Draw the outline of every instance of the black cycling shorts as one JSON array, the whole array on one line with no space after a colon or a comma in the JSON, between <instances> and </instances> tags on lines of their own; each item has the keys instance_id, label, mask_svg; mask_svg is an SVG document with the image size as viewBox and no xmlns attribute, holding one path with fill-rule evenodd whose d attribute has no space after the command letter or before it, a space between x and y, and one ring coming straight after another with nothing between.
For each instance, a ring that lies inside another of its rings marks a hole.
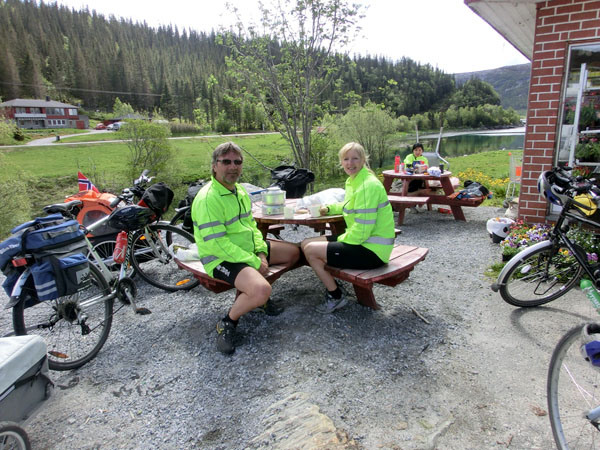
<instances>
[{"instance_id":1,"label":"black cycling shorts","mask_svg":"<svg viewBox=\"0 0 600 450\"><path fill-rule=\"evenodd\" d=\"M234 285L235 280L240 272L245 268L250 266L245 263L237 263L225 261L215 267L213 271L213 277L220 280L224 281L232 285ZM267 239L266 243L268 249L267 254L267 262L270 262L270 243Z\"/></svg>"},{"instance_id":2,"label":"black cycling shorts","mask_svg":"<svg viewBox=\"0 0 600 450\"><path fill-rule=\"evenodd\" d=\"M381 266L385 263L372 251L361 245L354 245L336 241L336 237L330 235L326 237L328 242L327 249L327 264L334 267L348 269L373 269Z\"/></svg>"}]
</instances>

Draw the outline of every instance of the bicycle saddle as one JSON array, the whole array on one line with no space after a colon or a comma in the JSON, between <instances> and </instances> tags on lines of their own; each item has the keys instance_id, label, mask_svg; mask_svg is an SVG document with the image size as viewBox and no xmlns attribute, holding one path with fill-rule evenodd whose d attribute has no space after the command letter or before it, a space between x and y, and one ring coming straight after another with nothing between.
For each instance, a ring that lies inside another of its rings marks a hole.
<instances>
[{"instance_id":1,"label":"bicycle saddle","mask_svg":"<svg viewBox=\"0 0 600 450\"><path fill-rule=\"evenodd\" d=\"M82 204L83 202L80 200L73 200L68 202L49 205L43 208L44 212L51 214L52 213L60 213L69 212L73 208Z\"/></svg>"}]
</instances>

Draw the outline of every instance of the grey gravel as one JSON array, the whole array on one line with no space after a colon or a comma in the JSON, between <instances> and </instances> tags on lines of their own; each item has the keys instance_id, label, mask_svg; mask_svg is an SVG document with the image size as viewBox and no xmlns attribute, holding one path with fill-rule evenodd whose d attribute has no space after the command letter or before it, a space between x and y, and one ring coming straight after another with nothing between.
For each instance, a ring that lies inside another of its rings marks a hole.
<instances>
[{"instance_id":1,"label":"grey gravel","mask_svg":"<svg viewBox=\"0 0 600 450\"><path fill-rule=\"evenodd\" d=\"M483 274L489 266L500 260L500 248L486 235L486 220L502 214L493 207L465 208L467 222L455 222L451 216L423 209L407 215L398 242L430 248L430 253L405 282L393 288L377 285L373 291L382 308L375 312L354 302L332 315L320 315L313 310L323 297L323 287L308 267L285 274L274 286L274 297L284 303L286 311L276 318L250 313L239 322L240 344L233 356L220 355L215 349L215 324L233 302L233 291L215 295L201 287L189 292L165 293L138 280L140 305L153 311L149 316L136 316L128 307L116 313L110 337L97 358L76 371L51 373L56 385L53 395L25 425L34 448L41 449L193 449L297 448L438 449L546 449L554 447L546 411L545 378L550 355L561 334L589 316L585 298L577 290L547 306L522 311L505 303L488 288L492 280ZM282 236L296 242L311 234L306 228L288 228ZM0 315L1 334L11 330L10 310Z\"/></svg>"}]
</instances>

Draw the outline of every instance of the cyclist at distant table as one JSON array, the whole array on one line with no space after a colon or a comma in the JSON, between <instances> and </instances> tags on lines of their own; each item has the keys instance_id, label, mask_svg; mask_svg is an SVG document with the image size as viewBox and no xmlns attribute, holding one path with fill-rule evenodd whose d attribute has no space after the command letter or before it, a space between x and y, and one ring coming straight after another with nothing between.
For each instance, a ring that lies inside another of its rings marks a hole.
<instances>
[{"instance_id":1,"label":"cyclist at distant table","mask_svg":"<svg viewBox=\"0 0 600 450\"><path fill-rule=\"evenodd\" d=\"M404 163L407 168L413 167L414 163L417 162L427 165L429 164L428 159L423 155L423 144L416 142L412 147L412 153L406 156ZM425 182L422 180L411 180L408 187L408 191L409 195L419 195L419 191L426 188Z\"/></svg>"},{"instance_id":2,"label":"cyclist at distant table","mask_svg":"<svg viewBox=\"0 0 600 450\"><path fill-rule=\"evenodd\" d=\"M227 142L216 147L212 155L212 180L198 192L192 205L192 218L194 226L194 235L200 259L208 275L233 285L240 293L230 310L217 324L217 348L221 353L232 354L235 350L234 338L239 318L245 314L257 308L269 315L276 315L282 312L282 308L270 300L271 286L264 276L268 271L269 264L293 264L299 259L299 247L293 244L280 241L265 241L251 214L251 201L245 189L237 182L242 172L243 158L241 148L232 142Z\"/></svg>"}]
</instances>

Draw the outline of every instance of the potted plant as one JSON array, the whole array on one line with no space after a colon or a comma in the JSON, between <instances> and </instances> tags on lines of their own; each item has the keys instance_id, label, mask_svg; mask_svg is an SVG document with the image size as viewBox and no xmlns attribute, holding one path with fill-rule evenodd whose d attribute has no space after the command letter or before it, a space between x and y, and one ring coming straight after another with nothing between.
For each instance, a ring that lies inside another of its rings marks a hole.
<instances>
[{"instance_id":1,"label":"potted plant","mask_svg":"<svg viewBox=\"0 0 600 450\"><path fill-rule=\"evenodd\" d=\"M593 137L582 137L577 145L575 149L575 154L576 158L584 162L595 162L600 161L600 143L597 138Z\"/></svg>"}]
</instances>

